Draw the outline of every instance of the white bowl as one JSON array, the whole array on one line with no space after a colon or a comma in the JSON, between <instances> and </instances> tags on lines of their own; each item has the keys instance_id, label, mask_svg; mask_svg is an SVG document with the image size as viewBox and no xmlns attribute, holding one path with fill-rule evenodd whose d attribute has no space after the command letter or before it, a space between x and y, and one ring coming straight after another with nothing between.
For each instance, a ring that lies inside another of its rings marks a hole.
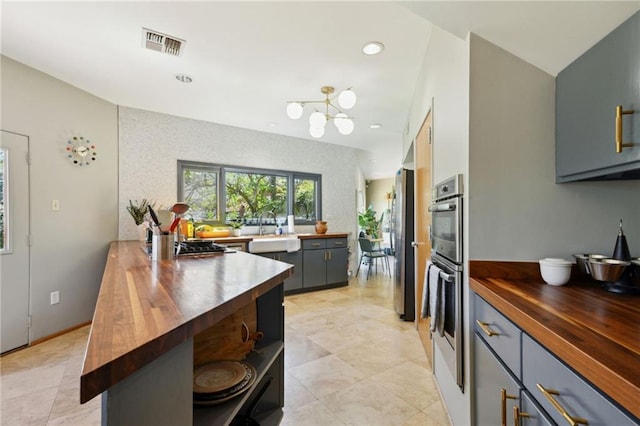
<instances>
[{"instance_id":1,"label":"white bowl","mask_svg":"<svg viewBox=\"0 0 640 426\"><path fill-rule=\"evenodd\" d=\"M572 262L561 259L542 259L539 261L540 267L540 271L543 279L548 285L560 286L565 284L570 280L572 266Z\"/></svg>"}]
</instances>

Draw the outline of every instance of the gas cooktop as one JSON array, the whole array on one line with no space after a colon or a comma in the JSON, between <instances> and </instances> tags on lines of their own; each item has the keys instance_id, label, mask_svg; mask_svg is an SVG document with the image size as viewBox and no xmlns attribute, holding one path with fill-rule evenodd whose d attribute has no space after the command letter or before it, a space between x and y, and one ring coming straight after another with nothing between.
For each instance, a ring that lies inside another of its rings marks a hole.
<instances>
[{"instance_id":1,"label":"gas cooktop","mask_svg":"<svg viewBox=\"0 0 640 426\"><path fill-rule=\"evenodd\" d=\"M180 242L175 244L176 252L176 256L201 255L215 253L222 253L226 251L227 247L210 241L200 240L195 240L193 241L186 241Z\"/></svg>"}]
</instances>

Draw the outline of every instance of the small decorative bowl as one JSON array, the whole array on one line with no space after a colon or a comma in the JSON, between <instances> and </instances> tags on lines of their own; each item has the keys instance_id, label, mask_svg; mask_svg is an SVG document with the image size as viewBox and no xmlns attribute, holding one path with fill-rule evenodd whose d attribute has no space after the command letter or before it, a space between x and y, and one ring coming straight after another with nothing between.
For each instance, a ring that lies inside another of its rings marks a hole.
<instances>
[{"instance_id":1,"label":"small decorative bowl","mask_svg":"<svg viewBox=\"0 0 640 426\"><path fill-rule=\"evenodd\" d=\"M589 260L589 269L591 270L591 274L594 279L607 282L615 282L619 280L625 268L629 266L632 262L618 260L614 259L606 258L607 259Z\"/></svg>"},{"instance_id":2,"label":"small decorative bowl","mask_svg":"<svg viewBox=\"0 0 640 426\"><path fill-rule=\"evenodd\" d=\"M549 285L560 286L565 284L569 281L571 274L572 264L573 263L564 259L552 258L548 258L539 260L541 274L544 281Z\"/></svg>"}]
</instances>

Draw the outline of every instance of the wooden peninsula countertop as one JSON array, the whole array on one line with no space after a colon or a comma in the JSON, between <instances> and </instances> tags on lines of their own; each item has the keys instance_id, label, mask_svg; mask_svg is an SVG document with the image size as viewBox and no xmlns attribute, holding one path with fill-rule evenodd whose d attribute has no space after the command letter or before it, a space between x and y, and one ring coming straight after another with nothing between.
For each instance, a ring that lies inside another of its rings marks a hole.
<instances>
[{"instance_id":1,"label":"wooden peninsula countertop","mask_svg":"<svg viewBox=\"0 0 640 426\"><path fill-rule=\"evenodd\" d=\"M179 257L175 259L152 262L143 247L143 243L135 241L122 241L111 243L95 310L81 374L80 395L81 404L86 402L200 332L211 326L281 283L292 274L292 265L238 251L199 257Z\"/></svg>"},{"instance_id":2,"label":"wooden peninsula countertop","mask_svg":"<svg viewBox=\"0 0 640 426\"><path fill-rule=\"evenodd\" d=\"M470 288L582 376L635 416L640 418L640 296L612 294L601 288L600 283L588 277L575 274L566 286L553 286L545 284L539 275L537 263L470 261Z\"/></svg>"}]
</instances>

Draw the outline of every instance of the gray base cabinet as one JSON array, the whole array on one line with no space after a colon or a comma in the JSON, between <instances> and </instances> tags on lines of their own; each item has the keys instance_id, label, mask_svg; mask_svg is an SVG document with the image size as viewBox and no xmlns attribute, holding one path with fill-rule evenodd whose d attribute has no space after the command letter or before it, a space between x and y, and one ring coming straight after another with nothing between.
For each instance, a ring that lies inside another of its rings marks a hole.
<instances>
[{"instance_id":1,"label":"gray base cabinet","mask_svg":"<svg viewBox=\"0 0 640 426\"><path fill-rule=\"evenodd\" d=\"M591 179L600 180L631 178L640 178L640 86L638 80L640 73L640 11L630 18L558 74L556 81L556 179L557 183ZM635 111L621 116L623 143L632 142L635 146L624 148L621 153L616 153L616 108L620 104L624 111Z\"/></svg>"},{"instance_id":2,"label":"gray base cabinet","mask_svg":"<svg viewBox=\"0 0 640 426\"><path fill-rule=\"evenodd\" d=\"M303 286L302 282L303 278L302 269L303 271L302 257L302 253L298 251L296 252L284 252L262 253L258 255L282 262L288 263L294 266L293 275L288 278L284 281L284 292L301 289Z\"/></svg>"},{"instance_id":3,"label":"gray base cabinet","mask_svg":"<svg viewBox=\"0 0 640 426\"><path fill-rule=\"evenodd\" d=\"M348 261L347 238L327 238L325 239L311 239L302 241L303 257L303 288L306 289L327 286L333 286L348 282Z\"/></svg>"},{"instance_id":4,"label":"gray base cabinet","mask_svg":"<svg viewBox=\"0 0 640 426\"><path fill-rule=\"evenodd\" d=\"M631 417L539 344L481 298L474 295L474 315L475 323L473 357L474 379L474 423L479 426L492 425L544 425L587 424L591 426L615 426L638 425L637 419Z\"/></svg>"},{"instance_id":5,"label":"gray base cabinet","mask_svg":"<svg viewBox=\"0 0 640 426\"><path fill-rule=\"evenodd\" d=\"M488 344L480 337L478 333L474 333L475 391L476 395L475 402L475 420L477 425L499 425L512 424L506 420L513 417L512 411L513 407L518 405L521 388L519 383L503 365L489 348Z\"/></svg>"}]
</instances>

